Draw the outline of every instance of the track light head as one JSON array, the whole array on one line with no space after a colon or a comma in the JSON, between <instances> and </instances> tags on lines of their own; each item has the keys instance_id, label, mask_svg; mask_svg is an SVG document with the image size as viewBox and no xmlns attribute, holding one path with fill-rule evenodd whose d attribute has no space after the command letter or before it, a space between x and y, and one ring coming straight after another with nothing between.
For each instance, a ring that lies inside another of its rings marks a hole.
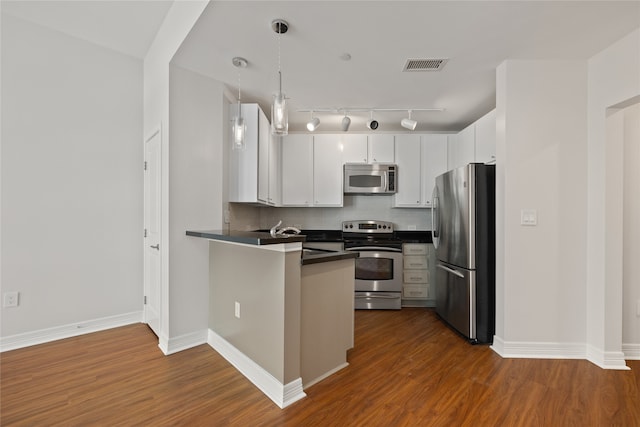
<instances>
[{"instance_id":1,"label":"track light head","mask_svg":"<svg viewBox=\"0 0 640 427\"><path fill-rule=\"evenodd\" d=\"M401 121L401 126L405 128L414 131L417 125L417 121L411 119L411 116L412 110L408 110L408 118L403 118Z\"/></svg>"},{"instance_id":2,"label":"track light head","mask_svg":"<svg viewBox=\"0 0 640 427\"><path fill-rule=\"evenodd\" d=\"M318 117L314 117L308 122L307 123L307 129L312 132L316 130L320 124L320 121Z\"/></svg>"},{"instance_id":3,"label":"track light head","mask_svg":"<svg viewBox=\"0 0 640 427\"><path fill-rule=\"evenodd\" d=\"M401 126L407 129L411 130L415 130L415 129L417 125L417 121L413 120L409 118L403 118L401 121Z\"/></svg>"},{"instance_id":4,"label":"track light head","mask_svg":"<svg viewBox=\"0 0 640 427\"><path fill-rule=\"evenodd\" d=\"M349 117L345 115L342 120L341 123L341 127L342 131L348 131L351 121L350 117Z\"/></svg>"}]
</instances>

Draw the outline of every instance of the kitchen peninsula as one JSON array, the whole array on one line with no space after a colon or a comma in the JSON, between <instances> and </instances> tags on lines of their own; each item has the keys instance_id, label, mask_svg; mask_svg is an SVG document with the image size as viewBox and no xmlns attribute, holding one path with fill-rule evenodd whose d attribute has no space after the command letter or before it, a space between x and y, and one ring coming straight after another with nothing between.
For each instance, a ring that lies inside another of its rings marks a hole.
<instances>
[{"instance_id":1,"label":"kitchen peninsula","mask_svg":"<svg viewBox=\"0 0 640 427\"><path fill-rule=\"evenodd\" d=\"M208 343L279 406L283 408L306 396L303 390L348 365L346 358L347 350L353 347L354 289L354 253L303 249L302 244L305 240L304 235L279 235L272 237L269 233L232 231L186 231L187 236L209 239L209 320Z\"/></svg>"}]
</instances>

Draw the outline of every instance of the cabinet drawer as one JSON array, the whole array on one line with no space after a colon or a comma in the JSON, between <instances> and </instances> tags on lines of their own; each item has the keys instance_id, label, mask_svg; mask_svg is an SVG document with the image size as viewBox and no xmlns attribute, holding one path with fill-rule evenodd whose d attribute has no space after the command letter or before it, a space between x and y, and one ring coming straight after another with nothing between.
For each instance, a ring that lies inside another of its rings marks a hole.
<instances>
[{"instance_id":1,"label":"cabinet drawer","mask_svg":"<svg viewBox=\"0 0 640 427\"><path fill-rule=\"evenodd\" d=\"M424 285L419 285L413 284L407 285L406 283L403 287L403 297L408 298L417 298L428 299L428 286Z\"/></svg>"},{"instance_id":2,"label":"cabinet drawer","mask_svg":"<svg viewBox=\"0 0 640 427\"><path fill-rule=\"evenodd\" d=\"M420 270L404 270L403 282L408 283L420 283L424 284L429 283L429 271L424 269Z\"/></svg>"},{"instance_id":3,"label":"cabinet drawer","mask_svg":"<svg viewBox=\"0 0 640 427\"><path fill-rule=\"evenodd\" d=\"M403 254L406 255L427 255L427 246L426 244L418 243L405 243L403 246Z\"/></svg>"},{"instance_id":4,"label":"cabinet drawer","mask_svg":"<svg viewBox=\"0 0 640 427\"><path fill-rule=\"evenodd\" d=\"M428 267L427 260L427 256L411 255L403 257L404 265L404 269L425 269Z\"/></svg>"}]
</instances>

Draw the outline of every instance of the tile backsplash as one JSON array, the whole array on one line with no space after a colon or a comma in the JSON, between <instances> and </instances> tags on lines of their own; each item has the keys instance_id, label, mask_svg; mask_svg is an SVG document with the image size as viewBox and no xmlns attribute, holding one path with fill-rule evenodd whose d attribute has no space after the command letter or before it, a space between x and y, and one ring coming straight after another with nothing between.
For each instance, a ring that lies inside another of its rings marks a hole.
<instances>
[{"instance_id":1,"label":"tile backsplash","mask_svg":"<svg viewBox=\"0 0 640 427\"><path fill-rule=\"evenodd\" d=\"M342 221L351 220L380 220L393 222L397 230L431 230L431 210L426 208L392 208L393 196L377 195L372 196L362 195L345 195L342 208L331 208L259 207L230 203L231 219L231 228L238 230L265 229L270 228L282 219L283 226L294 226L304 229L325 229L340 230Z\"/></svg>"}]
</instances>

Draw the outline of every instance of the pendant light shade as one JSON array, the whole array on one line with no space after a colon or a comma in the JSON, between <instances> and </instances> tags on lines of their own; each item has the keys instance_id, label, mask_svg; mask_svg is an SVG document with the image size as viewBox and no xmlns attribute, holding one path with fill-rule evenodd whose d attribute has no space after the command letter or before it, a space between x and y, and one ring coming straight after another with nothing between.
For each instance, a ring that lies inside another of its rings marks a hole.
<instances>
[{"instance_id":1,"label":"pendant light shade","mask_svg":"<svg viewBox=\"0 0 640 427\"><path fill-rule=\"evenodd\" d=\"M233 135L233 142L232 149L245 149L245 143L246 125L244 119L239 115L234 118L232 127ZM239 110L241 107L239 104Z\"/></svg>"},{"instance_id":2,"label":"pendant light shade","mask_svg":"<svg viewBox=\"0 0 640 427\"><path fill-rule=\"evenodd\" d=\"M278 35L278 68L279 88L273 99L271 115L271 128L272 134L283 136L288 134L288 108L286 98L282 91L281 55L280 48L280 36L287 32L289 25L285 20L277 19L271 22L272 28Z\"/></svg>"},{"instance_id":3,"label":"pendant light shade","mask_svg":"<svg viewBox=\"0 0 640 427\"><path fill-rule=\"evenodd\" d=\"M236 150L245 148L245 143L246 125L242 115L240 80L240 69L245 68L248 64L246 59L239 57L234 57L232 60L233 65L238 69L238 99L236 116L232 119L232 149Z\"/></svg>"},{"instance_id":4,"label":"pendant light shade","mask_svg":"<svg viewBox=\"0 0 640 427\"><path fill-rule=\"evenodd\" d=\"M272 133L275 135L288 135L288 107L285 95L281 92L274 95L273 99L271 115L271 123Z\"/></svg>"}]
</instances>

